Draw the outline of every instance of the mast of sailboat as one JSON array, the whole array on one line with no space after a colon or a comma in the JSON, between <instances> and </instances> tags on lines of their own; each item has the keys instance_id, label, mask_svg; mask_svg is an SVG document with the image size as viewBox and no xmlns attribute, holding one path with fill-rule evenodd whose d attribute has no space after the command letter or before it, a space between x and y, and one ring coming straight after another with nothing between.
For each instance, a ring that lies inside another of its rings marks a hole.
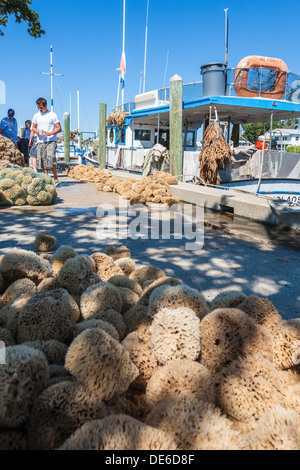
<instances>
[{"instance_id":1,"label":"mast of sailboat","mask_svg":"<svg viewBox=\"0 0 300 470\"><path fill-rule=\"evenodd\" d=\"M226 8L225 10L224 8L225 14L225 63L227 69L228 63L228 28L229 24L228 15L228 8Z\"/></svg>"},{"instance_id":2,"label":"mast of sailboat","mask_svg":"<svg viewBox=\"0 0 300 470\"><path fill-rule=\"evenodd\" d=\"M77 121L78 125L77 129L78 131L78 147L80 150L81 142L80 125L80 117L79 100L79 88L77 91Z\"/></svg>"},{"instance_id":3,"label":"mast of sailboat","mask_svg":"<svg viewBox=\"0 0 300 470\"><path fill-rule=\"evenodd\" d=\"M125 77L125 20L126 4L126 0L123 0L123 35L122 54L122 59L124 62L123 66L121 65L122 83L122 106L124 103L124 89L125 81L124 83Z\"/></svg>"},{"instance_id":4,"label":"mast of sailboat","mask_svg":"<svg viewBox=\"0 0 300 470\"><path fill-rule=\"evenodd\" d=\"M51 97L51 110L52 112L54 108L53 93L53 77L56 76L63 76L63 74L58 74L53 72L53 48L51 44L50 51L50 73L41 72L41 74L46 75L50 75L50 79Z\"/></svg>"},{"instance_id":5,"label":"mast of sailboat","mask_svg":"<svg viewBox=\"0 0 300 470\"><path fill-rule=\"evenodd\" d=\"M148 25L149 7L149 0L147 0L147 9L146 20L145 39L145 44L144 61L144 65L143 84L143 93L145 93L146 75L146 69L147 51L147 45L148 29Z\"/></svg>"}]
</instances>

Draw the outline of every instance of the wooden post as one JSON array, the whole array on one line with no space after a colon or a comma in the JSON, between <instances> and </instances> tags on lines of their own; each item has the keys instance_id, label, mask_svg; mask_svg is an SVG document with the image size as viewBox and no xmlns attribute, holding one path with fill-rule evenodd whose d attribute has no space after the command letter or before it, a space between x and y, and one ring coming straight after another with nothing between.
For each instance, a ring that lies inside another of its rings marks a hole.
<instances>
[{"instance_id":1,"label":"wooden post","mask_svg":"<svg viewBox=\"0 0 300 470\"><path fill-rule=\"evenodd\" d=\"M70 114L67 112L65 112L63 116L64 124L64 158L65 162L69 163L70 161Z\"/></svg>"},{"instance_id":2,"label":"wooden post","mask_svg":"<svg viewBox=\"0 0 300 470\"><path fill-rule=\"evenodd\" d=\"M106 164L106 116L107 104L105 103L100 103L99 106L99 165L101 168L105 168Z\"/></svg>"},{"instance_id":3,"label":"wooden post","mask_svg":"<svg viewBox=\"0 0 300 470\"><path fill-rule=\"evenodd\" d=\"M176 75L171 78L170 83L170 170L171 174L177 176L182 175L183 167L183 160L182 137L182 129L183 99L182 101L183 93L183 87L182 78Z\"/></svg>"}]
</instances>

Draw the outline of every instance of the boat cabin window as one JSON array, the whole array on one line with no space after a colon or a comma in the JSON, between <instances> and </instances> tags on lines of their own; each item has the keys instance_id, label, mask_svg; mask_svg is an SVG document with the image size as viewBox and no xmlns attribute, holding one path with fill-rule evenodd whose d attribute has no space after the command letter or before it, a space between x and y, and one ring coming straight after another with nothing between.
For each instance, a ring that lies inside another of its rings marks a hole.
<instances>
[{"instance_id":1,"label":"boat cabin window","mask_svg":"<svg viewBox=\"0 0 300 470\"><path fill-rule=\"evenodd\" d=\"M186 134L186 147L194 147L195 145L195 132L193 131L187 131ZM185 134L183 131L183 147L185 143Z\"/></svg>"},{"instance_id":2,"label":"boat cabin window","mask_svg":"<svg viewBox=\"0 0 300 470\"><path fill-rule=\"evenodd\" d=\"M115 143L118 144L125 144L126 130L123 128L119 128L121 129L116 129L116 139Z\"/></svg>"},{"instance_id":3,"label":"boat cabin window","mask_svg":"<svg viewBox=\"0 0 300 470\"><path fill-rule=\"evenodd\" d=\"M112 144L114 140L114 133L113 129L111 129L108 131L109 143L110 143Z\"/></svg>"},{"instance_id":4,"label":"boat cabin window","mask_svg":"<svg viewBox=\"0 0 300 470\"><path fill-rule=\"evenodd\" d=\"M160 130L159 133L159 141L158 143L162 145L168 149L169 149L169 130ZM155 129L155 143L157 143L157 129Z\"/></svg>"},{"instance_id":5,"label":"boat cabin window","mask_svg":"<svg viewBox=\"0 0 300 470\"><path fill-rule=\"evenodd\" d=\"M150 141L151 139L151 132L150 130L136 129L135 130L135 140L144 141Z\"/></svg>"}]
</instances>

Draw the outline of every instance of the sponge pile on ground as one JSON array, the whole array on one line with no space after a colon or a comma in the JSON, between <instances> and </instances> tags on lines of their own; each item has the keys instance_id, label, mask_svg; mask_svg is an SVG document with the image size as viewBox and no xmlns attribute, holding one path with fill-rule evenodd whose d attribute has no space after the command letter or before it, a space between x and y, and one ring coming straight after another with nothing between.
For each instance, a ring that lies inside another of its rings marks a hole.
<instances>
[{"instance_id":1,"label":"sponge pile on ground","mask_svg":"<svg viewBox=\"0 0 300 470\"><path fill-rule=\"evenodd\" d=\"M26 165L25 164L24 155L19 151L17 147L12 141L12 140L3 136L0 136L0 161L7 161L11 163L21 167Z\"/></svg>"},{"instance_id":2,"label":"sponge pile on ground","mask_svg":"<svg viewBox=\"0 0 300 470\"><path fill-rule=\"evenodd\" d=\"M33 242L36 252L14 248L0 259L0 340L6 344L4 363L0 364L0 449L68 450L72 449L119 450L299 450L300 443L300 319L284 321L274 306L268 299L232 291L223 292L210 302L197 290L166 274L162 267L150 266L138 267L128 248L109 246L105 251L82 256L69 246L60 246L55 252L55 236L41 231Z\"/></svg>"},{"instance_id":3,"label":"sponge pile on ground","mask_svg":"<svg viewBox=\"0 0 300 470\"><path fill-rule=\"evenodd\" d=\"M161 203L170 206L179 203L179 199L171 194L170 186L178 184L177 178L167 173L157 171L152 175L145 177L140 180L134 178L130 178L125 181L100 168L95 168L94 166L78 165L72 167L67 171L67 175L72 178L85 182L97 183L97 190L107 192L113 192L117 193L122 197L130 201L131 206L132 204Z\"/></svg>"},{"instance_id":4,"label":"sponge pile on ground","mask_svg":"<svg viewBox=\"0 0 300 470\"><path fill-rule=\"evenodd\" d=\"M36 173L30 168L7 168L3 169L0 169L0 206L9 206L13 205L20 206L30 205L34 206L39 205L49 205L53 203L57 196L57 192L52 180L51 176L43 173Z\"/></svg>"}]
</instances>

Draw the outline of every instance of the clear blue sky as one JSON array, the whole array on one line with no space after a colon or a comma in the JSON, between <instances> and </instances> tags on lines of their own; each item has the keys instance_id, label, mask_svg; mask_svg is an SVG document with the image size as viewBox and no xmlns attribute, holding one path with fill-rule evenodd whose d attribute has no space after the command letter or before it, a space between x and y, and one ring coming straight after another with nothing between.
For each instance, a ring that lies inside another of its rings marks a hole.
<instances>
[{"instance_id":1,"label":"clear blue sky","mask_svg":"<svg viewBox=\"0 0 300 470\"><path fill-rule=\"evenodd\" d=\"M31 8L39 12L42 28L47 32L41 39L34 39L26 32L27 24L16 24L12 16L4 30L5 36L0 38L0 79L6 81L7 99L6 105L0 105L0 117L5 116L9 107L16 109L16 117L20 126L27 119L31 119L36 110L35 100L42 95L50 101L50 78L39 73L50 71L50 45L53 44L54 72L65 75L54 79L54 109L62 122L64 112L69 110L69 97L71 91L72 103L72 128L77 129L77 113L76 90L80 90L80 130L93 131L98 128L98 102L107 102L109 112L116 105L118 77L117 68L120 64L122 48L122 30L123 0L33 0ZM166 86L173 74L179 74L185 83L201 80L200 66L208 62L224 61L224 8L229 8L229 67L235 67L242 58L248 55L258 55L282 58L292 72L300 75L299 47L300 41L300 0L292 0L287 3L277 0L217 0L213 2L200 0L150 0L148 36L146 91L163 87L167 54L169 50ZM127 66L125 94L125 102L130 101L139 92L140 72L143 68L147 0L126 0L126 58Z\"/></svg>"}]
</instances>

